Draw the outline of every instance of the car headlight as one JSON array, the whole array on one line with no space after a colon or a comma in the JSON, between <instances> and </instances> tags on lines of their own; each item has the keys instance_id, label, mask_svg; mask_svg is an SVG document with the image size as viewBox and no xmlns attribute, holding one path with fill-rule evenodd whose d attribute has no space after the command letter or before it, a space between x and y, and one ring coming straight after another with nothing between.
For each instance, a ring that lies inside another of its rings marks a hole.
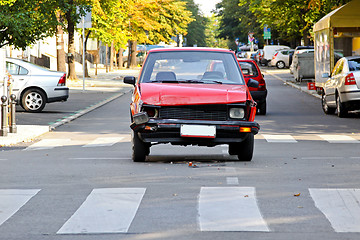
<instances>
[{"instance_id":1,"label":"car headlight","mask_svg":"<svg viewBox=\"0 0 360 240\"><path fill-rule=\"evenodd\" d=\"M245 112L243 108L230 108L229 110L229 114L230 118L241 119L245 117Z\"/></svg>"}]
</instances>

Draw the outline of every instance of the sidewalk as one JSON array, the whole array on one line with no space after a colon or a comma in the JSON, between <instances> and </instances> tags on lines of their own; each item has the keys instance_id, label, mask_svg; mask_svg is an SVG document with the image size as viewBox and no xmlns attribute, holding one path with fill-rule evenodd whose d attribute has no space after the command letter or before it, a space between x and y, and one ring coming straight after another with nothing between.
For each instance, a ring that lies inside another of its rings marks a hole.
<instances>
[{"instance_id":1,"label":"sidewalk","mask_svg":"<svg viewBox=\"0 0 360 240\"><path fill-rule=\"evenodd\" d=\"M289 69L281 69L283 70L275 69L262 69L261 71L266 74L268 74L279 80L283 81L286 84L301 91L320 99L321 99L321 95L317 94L318 93L314 90L309 90L307 84L310 81L303 80L305 81L300 82L296 82L291 74Z\"/></svg>"},{"instance_id":2,"label":"sidewalk","mask_svg":"<svg viewBox=\"0 0 360 240\"><path fill-rule=\"evenodd\" d=\"M104 100L79 112L74 113L73 115L50 125L17 125L17 133L8 133L7 136L0 136L0 147L11 146L23 142L30 142L41 135L53 130L58 127L71 121L119 97L133 89L128 85L123 83L123 78L126 76L138 76L140 68L132 69L117 69L111 72L106 72L106 70L102 68L97 71L98 75L95 75L95 69L90 69L89 72L90 78L85 78L85 82L81 73L77 74L79 79L75 81L71 81L67 80L67 86L72 90L82 90L85 94L100 90L105 91L107 89L112 91L115 89L122 89L129 88L125 91L122 91L114 96Z\"/></svg>"}]
</instances>

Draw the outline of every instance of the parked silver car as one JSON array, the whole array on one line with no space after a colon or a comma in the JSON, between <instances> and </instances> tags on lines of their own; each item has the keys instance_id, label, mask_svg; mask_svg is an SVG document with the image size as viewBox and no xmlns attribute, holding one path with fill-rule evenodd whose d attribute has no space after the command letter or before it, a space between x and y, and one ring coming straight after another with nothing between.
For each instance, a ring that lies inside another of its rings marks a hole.
<instances>
[{"instance_id":1,"label":"parked silver car","mask_svg":"<svg viewBox=\"0 0 360 240\"><path fill-rule=\"evenodd\" d=\"M351 57L344 57L339 60L336 64L330 77L328 73L323 74L323 78L331 77L325 82L322 96L322 105L323 111L327 114L331 114L337 112L338 117L345 117L350 110L360 110L360 56L353 56Z\"/></svg>"},{"instance_id":2,"label":"parked silver car","mask_svg":"<svg viewBox=\"0 0 360 240\"><path fill-rule=\"evenodd\" d=\"M69 88L66 87L66 73L62 72L52 71L29 62L18 59L8 58L6 60L6 66L7 70L12 76L14 80L12 84L12 91L16 96L17 101L27 112L41 112L47 103L62 101L66 101L69 96Z\"/></svg>"},{"instance_id":3,"label":"parked silver car","mask_svg":"<svg viewBox=\"0 0 360 240\"><path fill-rule=\"evenodd\" d=\"M289 67L289 55L293 53L296 50L292 49L286 49L284 50L277 50L273 56L271 61L270 62L270 66L275 66L280 69L282 69L288 67Z\"/></svg>"}]
</instances>

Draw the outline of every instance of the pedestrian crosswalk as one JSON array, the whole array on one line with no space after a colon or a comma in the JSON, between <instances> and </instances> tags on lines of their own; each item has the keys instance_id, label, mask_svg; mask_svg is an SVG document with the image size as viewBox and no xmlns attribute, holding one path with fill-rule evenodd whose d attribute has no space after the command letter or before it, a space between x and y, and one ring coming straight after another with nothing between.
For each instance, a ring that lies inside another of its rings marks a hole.
<instances>
[{"instance_id":1,"label":"pedestrian crosswalk","mask_svg":"<svg viewBox=\"0 0 360 240\"><path fill-rule=\"evenodd\" d=\"M147 188L97 188L92 190L83 202L68 219L61 218L62 225L56 234L90 234L113 233L129 233L129 228L136 229L134 223L142 204L148 206L149 202L156 201L160 199L151 192L147 197ZM256 187L228 186L221 187L199 187L196 192L198 196L194 198L197 203L194 209L197 213L192 221L197 222L197 228L193 231L212 232L272 232L271 226L274 222L271 216L263 217L262 208L258 203ZM311 202L319 211L311 214L323 216L325 224L330 224L334 232L341 233L360 233L360 189L308 188L309 193L307 201ZM31 200L36 202L36 196L42 189L0 189L0 226L12 217ZM149 222L157 216L147 216ZM308 225L314 224L309 220ZM262 204L263 209L267 204ZM180 207L177 211L182 211ZM156 212L151 212L156 215Z\"/></svg>"},{"instance_id":2,"label":"pedestrian crosswalk","mask_svg":"<svg viewBox=\"0 0 360 240\"><path fill-rule=\"evenodd\" d=\"M354 136L335 134L331 135L327 134L317 134L299 135L277 134L259 134L255 136L255 140L264 140L269 143L298 143L304 141L322 141L333 144L353 144L360 143L360 135L354 135ZM55 138L57 139L43 139L31 145L23 150L39 150L50 149L58 147L66 146L79 145L79 140L69 139ZM130 135L124 135L117 137L101 137L86 141L80 141L80 145L85 148L105 147L109 147L121 142L130 142L131 140Z\"/></svg>"}]
</instances>

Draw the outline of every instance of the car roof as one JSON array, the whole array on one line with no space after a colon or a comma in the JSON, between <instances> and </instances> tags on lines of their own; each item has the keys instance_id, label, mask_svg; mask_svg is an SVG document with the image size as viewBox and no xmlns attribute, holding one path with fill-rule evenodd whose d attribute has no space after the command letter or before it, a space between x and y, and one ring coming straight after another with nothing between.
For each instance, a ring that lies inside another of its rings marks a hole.
<instances>
[{"instance_id":1,"label":"car roof","mask_svg":"<svg viewBox=\"0 0 360 240\"><path fill-rule=\"evenodd\" d=\"M237 61L240 62L252 62L256 63L255 60L251 59L241 58L237 58Z\"/></svg>"},{"instance_id":2,"label":"car roof","mask_svg":"<svg viewBox=\"0 0 360 240\"><path fill-rule=\"evenodd\" d=\"M220 48L216 48L198 47L176 47L172 48L162 48L152 49L148 52L160 52L177 51L204 51L221 52L225 52L229 53L230 52L234 53L232 50Z\"/></svg>"},{"instance_id":3,"label":"car roof","mask_svg":"<svg viewBox=\"0 0 360 240\"><path fill-rule=\"evenodd\" d=\"M314 46L297 46L295 49L295 50L308 49L314 49Z\"/></svg>"},{"instance_id":4,"label":"car roof","mask_svg":"<svg viewBox=\"0 0 360 240\"><path fill-rule=\"evenodd\" d=\"M343 58L346 58L347 60L360 59L360 56L358 55L356 56L347 56Z\"/></svg>"}]
</instances>

